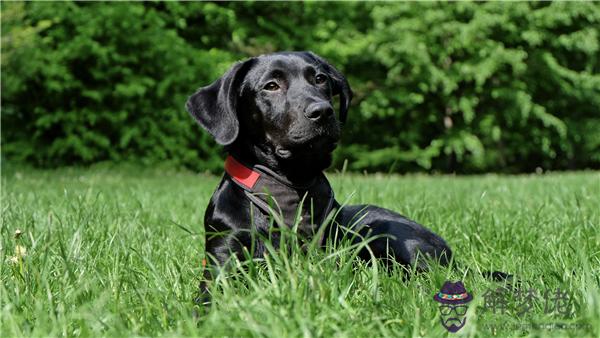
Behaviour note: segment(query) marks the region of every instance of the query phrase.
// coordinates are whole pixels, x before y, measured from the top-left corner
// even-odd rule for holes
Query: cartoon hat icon
[[[455,283],[448,281],[446,281],[439,292],[433,297],[435,301],[445,304],[452,304],[456,305],[461,304],[466,304],[472,300],[472,295],[467,292],[462,282],[458,281]]]

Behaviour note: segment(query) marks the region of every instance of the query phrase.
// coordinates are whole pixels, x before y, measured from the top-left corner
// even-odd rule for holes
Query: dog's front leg
[[[228,231],[221,231],[217,233],[208,232],[206,236],[206,258],[202,261],[203,269],[203,277],[199,284],[198,294],[195,298],[195,304],[205,307],[211,304],[211,285],[221,273],[229,274],[235,267],[235,261],[243,262],[255,258],[263,258],[266,248],[263,242],[269,240],[273,247],[279,248],[279,237],[277,233],[269,233],[268,229],[269,225],[268,219],[264,215],[260,215],[251,220],[237,224],[251,224],[251,228],[247,229],[239,227],[234,231],[230,226]],[[209,229],[213,230],[217,227],[209,226]],[[226,228],[220,224],[219,229]]]

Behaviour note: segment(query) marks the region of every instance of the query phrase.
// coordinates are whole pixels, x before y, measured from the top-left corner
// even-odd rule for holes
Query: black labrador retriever
[[[266,249],[260,237],[252,236],[252,232],[269,236],[276,247],[278,239],[270,230],[273,226],[297,226],[298,232],[309,237],[324,232],[323,244],[327,239],[338,241],[351,232],[353,241],[369,239],[368,248],[363,249],[358,256],[367,259],[372,255],[385,260],[394,260],[405,266],[426,267],[417,257],[429,257],[447,265],[452,251],[443,239],[423,226],[387,209],[369,205],[340,206],[323,172],[329,166],[341,132],[341,123],[345,122],[352,97],[352,91],[345,77],[324,59],[310,52],[281,52],[256,57],[234,64],[228,72],[209,86],[202,87],[187,100],[186,109],[229,153],[225,165],[226,172],[210,201],[205,213],[206,247],[208,264],[205,275],[206,281],[235,254],[243,260],[245,248],[253,248],[253,257],[262,257]],[[334,112],[332,98],[339,94],[339,119]],[[334,222],[324,222],[330,213],[336,214]],[[201,283],[201,292],[207,294],[206,284]],[[338,231],[339,227],[350,228],[355,231]],[[318,231],[320,226],[332,227],[326,231]]]

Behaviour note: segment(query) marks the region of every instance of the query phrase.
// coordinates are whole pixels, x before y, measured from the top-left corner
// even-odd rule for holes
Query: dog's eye
[[[270,82],[268,82],[264,87],[265,90],[271,91],[275,91],[279,89],[280,88],[278,84],[272,81]]]
[[[315,83],[318,84],[322,84],[326,82],[327,80],[327,76],[322,74],[318,74],[315,78]]]

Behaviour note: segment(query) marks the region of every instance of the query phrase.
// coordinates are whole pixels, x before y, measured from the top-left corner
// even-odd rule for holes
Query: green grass
[[[183,172],[98,166],[88,169],[64,169],[51,171],[5,168],[2,174],[0,300],[0,336],[267,336],[274,337],[349,336],[364,337],[437,336],[446,334],[439,322],[439,311],[432,297],[446,280],[462,279],[474,297],[461,335],[600,336],[600,173],[594,172],[514,176],[491,175],[468,177],[441,176],[329,175],[340,202],[350,197],[351,203],[372,203],[395,210],[428,226],[449,241],[460,264],[456,269],[438,267],[403,282],[400,268],[388,273],[381,266],[352,261],[352,246],[322,251],[294,251],[288,255],[271,253],[264,262],[249,264],[249,268],[241,270],[242,278],[218,280],[214,287],[213,307],[196,322],[192,314],[192,301],[201,272],[203,253],[202,219],[205,207],[220,178]],[[484,309],[484,291],[504,285],[482,278],[479,270],[503,270],[514,274],[524,288],[556,290],[557,286],[572,293],[575,306],[571,318],[544,313],[544,301],[537,301],[529,314],[518,315],[513,307],[501,315]],[[581,323],[580,329],[554,330],[539,328],[527,329],[526,324]],[[488,327],[496,322],[522,326],[523,330],[497,327],[495,331]],[[27,249],[25,257],[14,259],[17,244]],[[24,232],[19,238],[13,238],[17,228]]]

